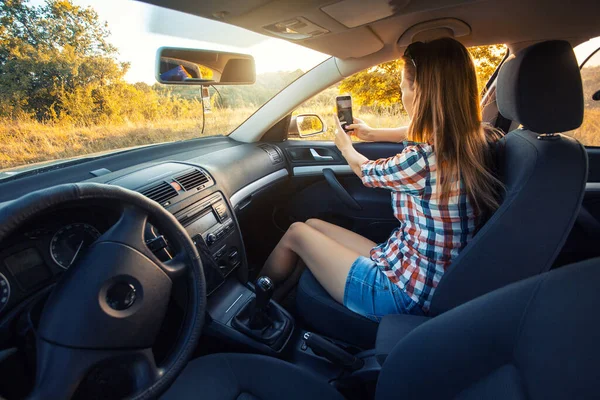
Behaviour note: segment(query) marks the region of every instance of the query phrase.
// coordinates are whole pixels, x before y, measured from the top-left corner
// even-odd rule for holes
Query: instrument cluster
[[[0,244],[0,314],[7,312],[10,308],[30,295],[35,291],[49,284],[84,255],[89,246],[119,219],[111,211],[96,207],[77,207],[67,209],[55,210],[32,221]]]

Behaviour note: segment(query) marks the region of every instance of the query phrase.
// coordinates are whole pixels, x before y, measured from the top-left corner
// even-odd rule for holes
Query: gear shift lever
[[[262,276],[255,281],[255,296],[238,311],[231,323],[234,328],[253,339],[274,349],[280,349],[289,338],[293,328],[293,319],[282,308],[275,304],[270,303],[274,290],[274,285],[270,278]]]
[[[259,329],[265,327],[270,322],[268,318],[267,308],[274,292],[274,285],[271,279],[266,276],[261,276],[256,280],[255,287],[256,301],[255,299],[254,308],[251,313],[250,320],[250,327],[253,329]]]

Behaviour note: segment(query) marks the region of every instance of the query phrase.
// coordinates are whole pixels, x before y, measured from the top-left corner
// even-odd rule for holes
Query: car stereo
[[[175,216],[184,227],[194,242],[202,258],[207,282],[207,293],[209,294],[221,285],[229,274],[241,264],[240,250],[241,244],[239,234],[231,235],[236,232],[236,227],[227,204],[221,193],[217,192],[203,199],[191,206],[175,214]]]

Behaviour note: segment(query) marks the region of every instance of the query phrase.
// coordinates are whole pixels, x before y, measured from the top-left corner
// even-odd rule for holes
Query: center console
[[[191,206],[175,213],[175,217],[183,225],[195,244],[202,258],[206,280],[207,295],[211,294],[224,283],[229,274],[242,264],[241,254],[242,243],[229,209],[227,203],[220,192],[216,192]]]
[[[273,286],[269,279],[264,277],[257,282],[255,287],[240,281],[232,272],[242,265],[243,244],[234,218],[226,200],[220,191],[216,191],[187,207],[173,214],[185,228],[197,248],[202,260],[206,283],[206,290],[209,297],[207,307],[209,322],[206,329],[208,333],[244,348],[250,348],[265,354],[279,354],[290,340],[294,329],[294,319],[287,311],[271,300]]]
[[[289,342],[294,331],[295,322],[292,316],[282,307],[270,299],[268,289],[263,286],[260,277],[255,288],[248,287],[235,279],[230,279],[223,285],[222,289],[214,293],[207,305],[207,311],[210,318],[210,322],[205,329],[205,332],[222,339],[226,339],[232,344],[251,349],[265,354],[276,355],[280,354]]]

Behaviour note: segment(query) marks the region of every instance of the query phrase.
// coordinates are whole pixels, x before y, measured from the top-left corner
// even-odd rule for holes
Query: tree
[[[16,116],[24,114],[33,116],[39,121],[60,119],[64,113],[68,113],[63,103],[66,95],[76,92],[85,93],[98,88],[121,82],[129,66],[125,63],[118,63],[115,57],[117,53],[116,48],[108,42],[109,32],[107,26],[99,21],[97,13],[91,8],[84,8],[73,5],[69,0],[46,0],[45,4],[37,7],[28,5],[26,0],[3,0],[0,4],[0,85],[3,89],[0,95],[0,115]]]
[[[340,84],[340,93],[350,93],[357,106],[369,106],[377,111],[383,108],[395,108],[400,111],[404,110],[401,100],[400,84],[403,65],[402,60],[394,60],[370,68],[355,74],[343,80]],[[475,63],[479,87],[483,88],[506,53],[506,47],[501,45],[471,47],[468,49],[472,56]]]
[[[377,109],[393,107],[397,107],[400,111],[404,110],[402,105],[400,88],[402,64],[402,60],[396,60],[381,64],[350,76],[341,82],[339,88],[341,93],[349,93],[353,96],[353,100],[357,106],[367,106]]]
[[[488,46],[476,46],[468,48],[469,51],[474,60],[478,81],[479,88],[482,90],[487,83],[498,66],[506,54],[506,45],[490,45]]]

